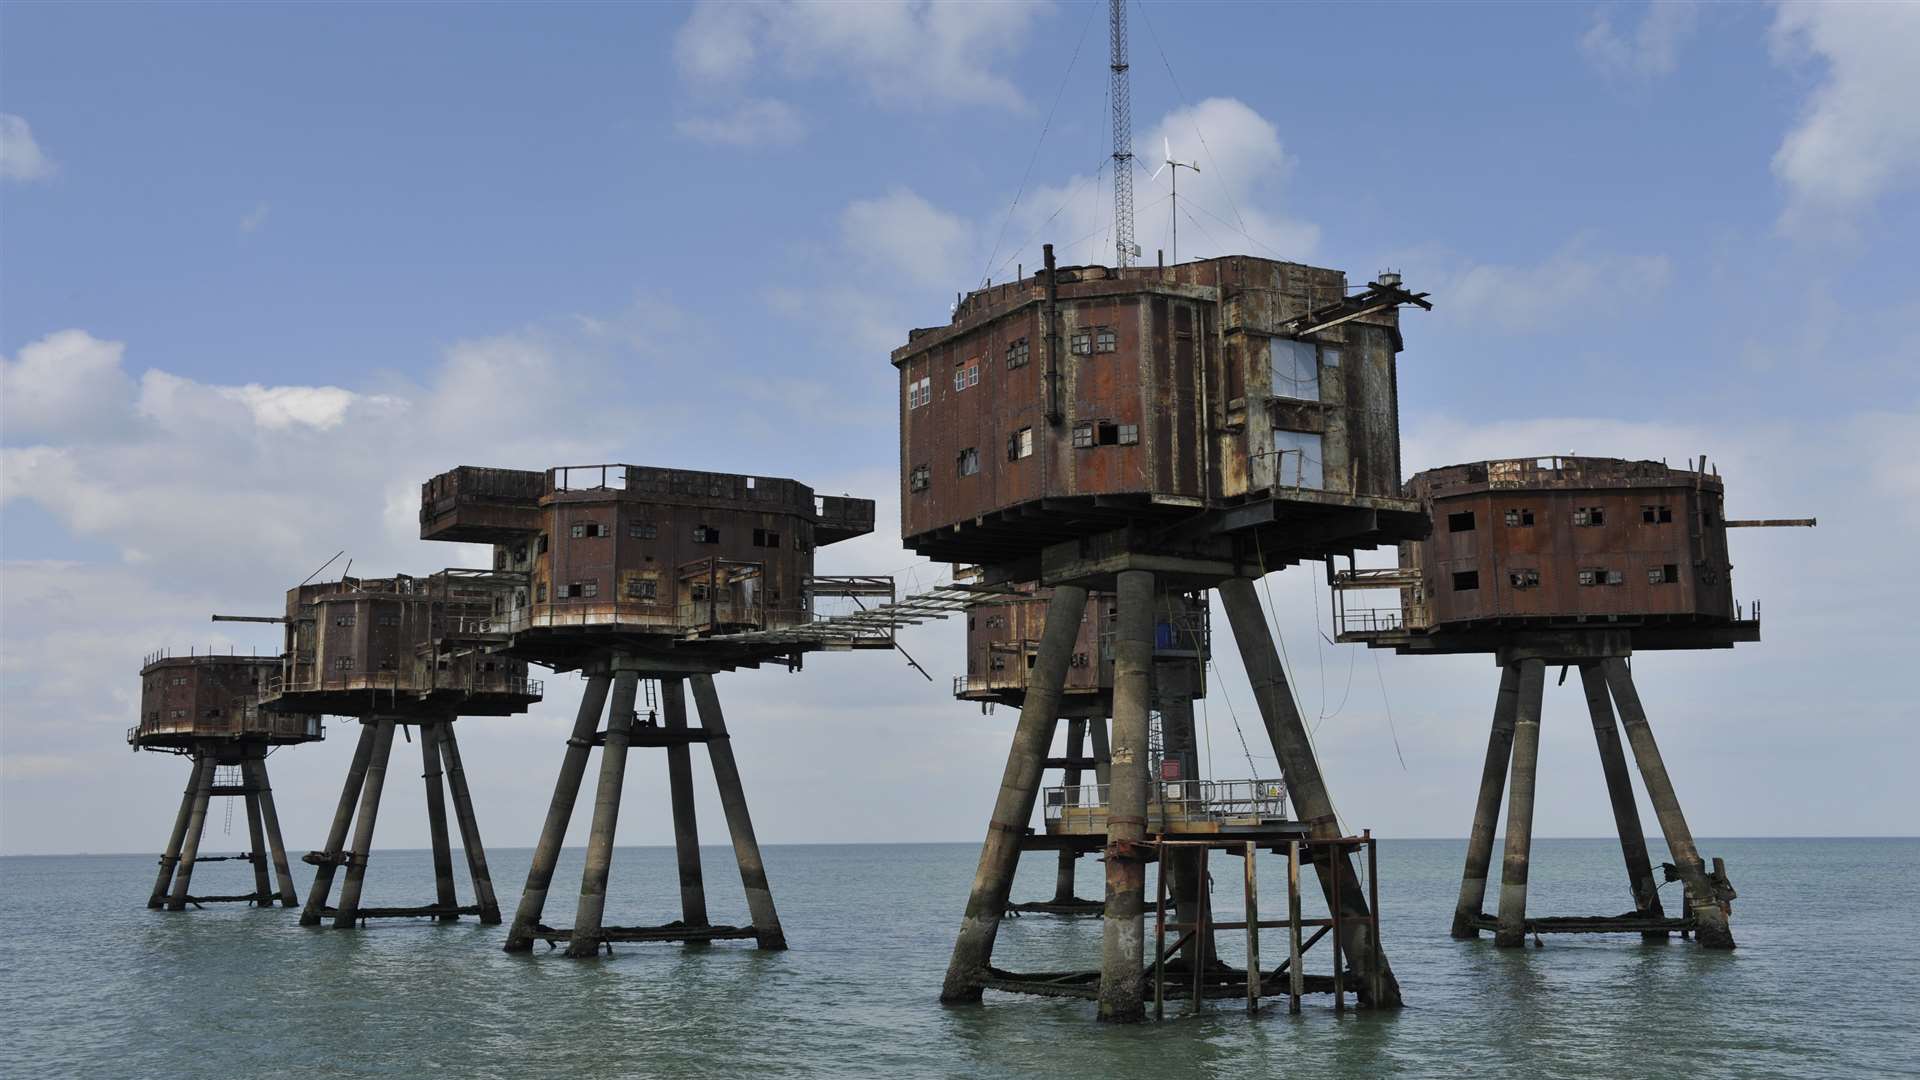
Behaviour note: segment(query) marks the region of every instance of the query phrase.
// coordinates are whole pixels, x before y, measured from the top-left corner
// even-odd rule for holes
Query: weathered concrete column
[[[540,925],[546,898],[585,770],[602,709],[606,703],[612,680],[610,675],[600,674],[588,678],[550,804],[530,867],[527,880],[504,949],[510,953],[531,950],[535,931]]]
[[[1252,582],[1236,577],[1218,585],[1234,637],[1294,807],[1309,827],[1311,837],[1328,838],[1340,836],[1341,828],[1304,725]],[[1376,1007],[1401,1007],[1403,998],[1382,946],[1377,950],[1379,971],[1373,971],[1376,956],[1365,895],[1349,854],[1316,855],[1313,864],[1329,904],[1334,896],[1334,883],[1338,874],[1341,909],[1341,951],[1358,971],[1361,1002]]]
[[[380,802],[397,722],[392,717],[380,717],[375,722],[375,738],[355,819],[353,845],[348,854],[347,872],[333,922],[335,929],[351,929],[356,925],[362,892],[378,815]]]
[[[486,856],[453,725],[449,722],[440,726],[440,748],[447,781],[451,791],[455,812],[477,905],[480,909],[480,922],[484,925],[497,925],[502,921],[499,904],[491,880]]]
[[[598,956],[613,847],[620,809],[639,675],[628,669],[614,674],[593,815],[575,921],[565,955],[575,958]]]
[[[1105,1022],[1137,1022],[1145,1019],[1143,983],[1145,861],[1139,845],[1145,839],[1148,807],[1148,714],[1151,702],[1151,673],[1154,638],[1155,580],[1151,571],[1124,571],[1116,575],[1118,624],[1114,648],[1115,659],[1111,781],[1107,811],[1106,880],[1101,976],[1098,994],[1098,1018]]]
[[[695,800],[693,788],[690,745],[672,742],[667,748],[669,781],[683,922],[690,926],[709,926],[699,846]],[[660,683],[665,730],[679,734],[688,730],[684,681],[678,678],[664,678]]]
[[[1063,848],[1058,854],[1054,903],[1065,904],[1075,901],[1075,867],[1079,853]],[[1080,758],[1085,752],[1088,721],[1080,716],[1068,719],[1065,754],[1070,760]],[[1064,771],[1063,786],[1071,793],[1082,783],[1082,770],[1078,764],[1068,766]]]
[[[1617,723],[1609,697],[1604,675],[1596,663],[1586,663],[1579,669],[1607,785],[1609,796],[1637,913],[1650,918],[1663,918],[1664,913],[1653,874],[1643,826],[1639,816]],[[1647,931],[1642,934],[1644,940],[1666,940],[1666,931]]]
[[[249,859],[254,881],[254,899],[249,903],[262,907],[272,907],[273,895],[268,872],[266,847],[258,793],[254,790],[243,760],[242,768],[250,846]]]
[[[773,900],[745,798],[743,786],[711,675],[701,674],[691,678],[693,696],[703,727],[708,733],[708,751],[757,940],[759,949],[773,951],[788,948]]]
[[[203,769],[213,768],[209,760],[197,753],[192,758],[192,766],[169,839],[160,861],[160,868],[147,905],[151,909],[161,909],[169,898],[175,869],[179,862],[182,844],[188,828]]]
[[[336,809],[307,900],[299,920],[301,926],[316,926],[321,922],[335,874],[370,763],[376,737],[377,723],[363,718],[356,746]]]
[[[1038,653],[1028,678],[1027,688],[972,887],[940,997],[944,1003],[978,1002],[983,994],[978,981],[987,974],[998,927],[1006,909],[1023,837],[1030,825],[1044,763],[1057,722],[1062,690],[1086,603],[1087,589],[1076,586],[1056,586],[1050,599]],[[1096,751],[1106,741],[1103,731],[1095,740]]]
[[[1479,932],[1473,923],[1483,912],[1486,886],[1498,816],[1501,808],[1513,744],[1515,719],[1519,700],[1520,670],[1517,664],[1503,665],[1485,761],[1469,837],[1465,866],[1450,936],[1457,939],[1476,939]]]
[[[1511,783],[1495,942],[1499,947],[1519,947],[1526,941],[1525,921],[1529,874],[1530,846],[1534,809],[1545,663],[1538,659],[1519,660],[1520,681],[1513,739]]]
[[[442,733],[451,727],[450,720],[420,724],[420,745],[436,887],[436,905],[448,908],[457,908],[458,901],[455,889],[446,808],[440,749]],[[438,921],[458,921],[457,913],[451,912],[438,916]]]
[[[197,851],[203,832],[212,783],[217,769],[217,763],[209,758],[197,776],[189,819],[167,909],[173,911],[184,910],[189,895],[190,881],[197,855]]]
[[[298,899],[273,797],[266,765],[262,757],[243,762],[243,772],[251,773],[253,785],[258,793],[263,825],[268,840],[279,890],[280,906],[291,908],[298,905]]]
[[[1703,947],[1715,949],[1735,948],[1726,913],[1719,905],[1673,787],[1626,663],[1620,659],[1607,659],[1600,664],[1612,695],[1665,839],[1692,902],[1691,914],[1697,925],[1697,939]]]

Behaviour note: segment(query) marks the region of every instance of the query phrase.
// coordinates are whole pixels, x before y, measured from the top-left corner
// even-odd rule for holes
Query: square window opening
[[[1452,573],[1452,585],[1453,591],[1476,591],[1479,586],[1479,576],[1477,570],[1470,571],[1457,571]]]

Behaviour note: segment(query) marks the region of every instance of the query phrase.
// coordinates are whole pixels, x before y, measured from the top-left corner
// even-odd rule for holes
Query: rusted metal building
[[[1729,521],[1724,514],[1724,484],[1704,459],[1681,470],[1659,462],[1587,457],[1542,457],[1479,462],[1429,470],[1413,477],[1406,490],[1431,512],[1432,536],[1401,544],[1397,569],[1345,571],[1334,576],[1334,618],[1340,639],[1412,654],[1480,652],[1493,654],[1503,673],[1452,934],[1466,939],[1491,928],[1499,945],[1516,946],[1543,932],[1639,932],[1651,938],[1690,932],[1709,948],[1733,948],[1728,920],[1733,892],[1720,859],[1709,869],[1697,851],[1626,662],[1635,651],[1722,648],[1759,639],[1759,605],[1734,600],[1726,529],[1754,525],[1813,525],[1813,520]],[[1526,900],[1544,670],[1551,664],[1580,671],[1620,838],[1635,911],[1619,917],[1528,918]],[[1684,882],[1683,914],[1669,918],[1663,910],[1621,745],[1622,725],[1673,858],[1666,879]],[[1498,916],[1482,913],[1495,826],[1511,764],[1511,786]],[[1399,602],[1391,607],[1354,606],[1350,594],[1391,588]]]
[[[1082,980],[1105,1020],[1143,1019],[1144,876],[1150,781],[1146,768],[1156,615],[1168,593],[1220,590],[1298,817],[1254,834],[1271,847],[1307,832],[1324,891],[1348,914],[1334,948],[1352,962],[1365,1003],[1396,1006],[1400,992],[1373,934],[1348,848],[1331,843],[1341,831],[1251,582],[1285,565],[1424,536],[1427,517],[1400,489],[1396,371],[1401,306],[1430,306],[1389,273],[1356,288],[1339,271],[1237,255],[1164,267],[1057,267],[1049,245],[1043,272],[961,297],[948,326],[913,331],[892,356],[900,391],[902,532],[909,548],[938,560],[981,564],[983,583],[1034,581],[1052,593],[1001,789],[942,997],[948,1001],[978,1000],[984,988],[1038,991],[1041,981],[992,968],[992,948],[1048,757],[1090,588],[1115,594],[1112,768],[1105,812],[1106,932],[1098,983]],[[1222,973],[1220,984],[1237,997],[1248,980]],[[1205,847],[1193,852],[1204,874]]]
[[[300,921],[315,926],[330,916],[335,927],[351,928],[371,918],[425,916],[448,922],[470,913],[489,925],[501,919],[454,728],[459,716],[521,714],[543,694],[540,682],[528,678],[526,662],[496,654],[485,636],[470,631],[511,595],[514,577],[487,570],[452,569],[428,576],[352,577],[297,586],[286,593],[285,654],[260,695],[265,709],[355,717],[361,732],[323,849],[305,856],[317,869]],[[435,873],[436,899],[430,905],[371,908],[360,903],[395,732],[418,726]],[[445,802],[450,789],[475,901],[461,906],[456,893]],[[335,872],[342,864],[348,868],[337,906],[328,906]]]
[[[1110,774],[1109,723],[1113,700],[1117,598],[1109,593],[1090,593],[1069,661],[1058,712],[1067,729],[1062,756],[1046,758],[1046,770],[1061,769],[1061,786],[1048,789],[1048,832],[1025,837],[1022,850],[1052,850],[1058,853],[1055,893],[1049,900],[1011,903],[1008,910],[1021,913],[1100,914],[1104,901],[1080,899],[1075,894],[1075,861],[1100,847],[1095,832],[1059,827],[1070,818],[1061,814],[1070,800],[1103,800]],[[1154,706],[1150,716],[1149,741],[1154,775],[1171,782],[1199,776],[1192,717],[1193,700],[1204,695],[1210,633],[1205,596],[1171,591],[1160,598],[1164,606],[1155,616]],[[1051,591],[1023,584],[1011,594],[967,609],[967,672],[953,681],[955,698],[1020,709],[1039,654]],[[1090,787],[1082,782],[1085,772],[1092,771],[1097,783]]]
[[[182,911],[187,905],[243,900],[267,908],[276,900],[288,908],[298,903],[264,760],[274,748],[321,740],[325,733],[319,715],[266,712],[258,705],[266,684],[281,670],[279,658],[207,654],[180,656],[155,653],[144,660],[139,723],[126,733],[133,749],[165,752],[191,758],[192,768],[147,907]],[[213,857],[249,861],[253,871],[253,891],[235,895],[192,895],[189,886],[197,862],[214,860],[198,856],[210,801],[215,795],[244,798],[251,846],[244,855]],[[267,864],[269,849],[278,883],[278,896],[269,884]]]
[[[771,663],[800,668],[805,653],[822,649],[892,648],[890,625],[863,621],[857,628],[827,629],[819,620],[818,600],[830,596],[894,600],[890,577],[826,577],[814,574],[815,549],[872,531],[873,501],[816,494],[804,484],[779,478],[614,464],[531,471],[461,467],[424,483],[420,516],[422,538],[492,545],[495,572],[512,583],[488,612],[463,627],[467,636],[509,657],[583,675],[587,684],[506,949],[524,952],[536,939],[567,943],[567,955],[586,958],[617,941],[755,940],[761,949],[786,948],[712,677],[719,672]],[[657,927],[605,926],[603,917],[628,749],[636,746],[666,749],[681,891],[681,919]],[[699,856],[690,752],[697,743],[708,750],[746,894],[750,926],[716,925],[709,920]],[[557,930],[541,921],[558,854],[594,746],[603,750],[586,863],[574,926]],[[689,726],[685,699],[689,682],[701,724]]]

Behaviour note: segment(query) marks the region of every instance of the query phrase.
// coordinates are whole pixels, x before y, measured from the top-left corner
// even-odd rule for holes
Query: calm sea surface
[[[943,1008],[934,1000],[978,853],[974,845],[775,846],[765,856],[792,951],[763,955],[749,945],[620,945],[614,958],[575,963],[542,949],[531,956],[502,954],[503,928],[396,921],[358,932],[298,928],[294,911],[232,907],[173,914],[144,909],[155,861],[145,855],[0,859],[0,973],[6,1034],[0,1053],[5,1075],[113,1077],[367,1076],[565,1077],[801,1075],[1160,1077],[1190,1075],[1780,1077],[1920,1075],[1920,840],[1715,840],[1701,847],[1726,859],[1737,888],[1735,954],[1706,954],[1690,944],[1644,945],[1636,938],[1548,938],[1547,948],[1504,951],[1446,936],[1463,844],[1457,841],[1382,842],[1383,936],[1410,1006],[1397,1014],[1332,1013],[1328,997],[1310,998],[1301,1017],[1271,1006],[1254,1021],[1232,1002],[1131,1029],[1096,1026],[1091,1004],[989,994],[983,1007]],[[1535,843],[1533,909],[1538,914],[1613,914],[1627,905],[1616,843],[1546,839]],[[1029,916],[1004,923],[996,962],[1013,967],[1095,966],[1098,920]],[[678,916],[672,851],[638,847],[617,851],[608,924],[658,923]],[[432,893],[427,853],[379,850],[369,873],[367,903],[420,903]],[[709,900],[715,921],[746,921],[728,849],[705,849]],[[504,848],[489,853],[509,913],[531,853]],[[214,863],[195,873],[196,892],[245,892],[245,864]],[[570,922],[580,851],[563,860],[548,921]],[[1238,859],[1215,863],[1220,918],[1238,918]],[[1051,894],[1051,856],[1026,858],[1016,899]],[[1283,861],[1263,856],[1262,894],[1269,917],[1284,911]],[[1081,861],[1081,895],[1095,896],[1097,863]],[[1264,945],[1270,964],[1284,938],[1275,931]]]

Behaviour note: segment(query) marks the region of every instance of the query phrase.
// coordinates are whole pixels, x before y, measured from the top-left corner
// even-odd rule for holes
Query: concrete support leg
[[[440,725],[440,748],[447,782],[450,789],[477,906],[480,910],[480,922],[484,925],[497,925],[502,921],[500,908],[491,879],[486,855],[453,724],[450,722]]]
[[[1645,917],[1662,918],[1664,913],[1653,874],[1643,826],[1637,808],[1620,735],[1603,674],[1598,664],[1590,663],[1580,665],[1580,673],[1605,777],[1636,912]],[[1666,931],[1643,932],[1643,940],[1666,940]]]
[[[336,929],[352,929],[358,921],[358,912],[395,731],[398,724],[393,718],[383,717],[375,721],[375,738],[355,819],[353,847],[348,854],[347,870],[333,924]]]
[[[1667,844],[1692,902],[1690,914],[1697,923],[1697,939],[1704,948],[1731,949],[1735,946],[1725,910],[1719,904],[1683,813],[1625,661],[1611,658],[1601,663],[1606,682],[1610,689]]]
[[[179,863],[176,869],[167,908],[172,911],[184,910],[189,895],[190,883],[199,844],[203,833],[212,784],[218,764],[209,757],[197,776],[187,829],[183,839]]]
[[[420,746],[434,868],[437,906],[453,909],[458,905],[450,846],[440,745],[443,733],[451,727],[451,721],[420,724]],[[438,917],[438,922],[458,921],[457,913],[449,912]]]
[[[999,924],[1006,909],[1023,836],[1029,827],[1047,752],[1057,723],[1061,694],[1086,604],[1087,590],[1076,586],[1057,586],[1053,592],[1039,646],[965,912],[941,993],[943,1003],[978,1002],[982,993],[979,982],[987,973]],[[1106,742],[1103,730],[1095,740],[1096,749]]]
[[[1342,832],[1305,725],[1292,693],[1252,582],[1230,578],[1218,588],[1272,746],[1283,773],[1294,806],[1314,837],[1337,837]],[[1360,971],[1361,1002],[1375,1007],[1396,1008],[1402,1005],[1400,989],[1380,943],[1373,941],[1366,899],[1350,855],[1320,853],[1313,860],[1324,894],[1332,901],[1337,875],[1341,905],[1341,952]]]
[[[788,948],[773,900],[745,798],[743,786],[711,675],[697,675],[691,679],[693,695],[702,724],[709,734],[708,749],[719,795],[742,880],[750,915],[760,950],[783,950]]]
[[[1534,809],[1545,663],[1537,659],[1519,661],[1520,681],[1513,739],[1511,783],[1495,942],[1500,948],[1524,946],[1531,835]]]
[[[146,906],[151,909],[162,909],[169,897],[175,870],[179,862],[182,845],[187,831],[203,771],[214,767],[210,760],[197,754],[192,757],[192,766],[168,842],[160,861],[158,875]]]
[[[618,821],[639,678],[633,671],[621,671],[614,676],[585,863],[574,925],[565,955],[575,958],[597,957],[603,944],[600,940],[613,847]]]
[[[602,709],[606,703],[612,680],[610,675],[595,675],[589,679],[579,707],[552,798],[534,854],[526,883],[504,949],[510,953],[531,950],[535,931],[540,925],[546,898],[585,770]]]
[[[354,809],[362,789],[375,744],[377,724],[369,720],[362,720],[360,733],[343,787],[307,900],[299,920],[301,926],[316,926],[320,924],[330,893],[333,880],[354,814]]]
[[[1465,866],[1451,932],[1455,939],[1475,939],[1479,934],[1473,922],[1483,913],[1486,887],[1498,817],[1501,808],[1513,744],[1515,719],[1519,700],[1520,670],[1517,664],[1503,665],[1485,761],[1469,837]]]
[[[245,799],[250,843],[249,862],[253,873],[254,887],[254,898],[251,902],[254,906],[267,907],[272,906],[274,896],[271,886],[268,869],[268,860],[258,792],[253,788],[250,776],[245,778],[244,785],[246,789]],[[244,778],[247,772],[244,761],[241,766]]]
[[[258,794],[263,827],[266,834],[278,886],[278,896],[281,906],[289,908],[298,906],[298,899],[273,797],[267,769],[263,758],[254,758],[243,762],[243,771],[251,777],[250,782]]]
[[[1117,575],[1118,625],[1114,649],[1115,660],[1111,782],[1107,818],[1106,885],[1098,1016],[1104,1022],[1137,1022],[1145,1019],[1143,981],[1145,860],[1142,845],[1146,831],[1149,787],[1148,766],[1148,714],[1150,706],[1155,603],[1154,574],[1144,571],[1123,571]]]
[[[683,923],[690,926],[710,926],[704,892],[691,764],[691,747],[684,743],[675,743],[666,748]],[[684,681],[676,677],[660,680],[665,729],[674,733],[688,730]]]
[[[1063,849],[1058,854],[1054,903],[1066,904],[1075,900],[1075,869],[1078,853]],[[1087,740],[1087,720],[1083,718],[1068,719],[1065,754],[1069,758],[1079,758],[1084,754]],[[1082,783],[1082,769],[1076,764],[1064,770],[1064,786],[1070,791],[1077,789]]]

